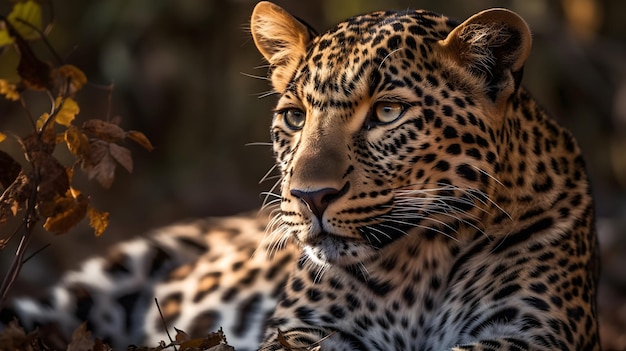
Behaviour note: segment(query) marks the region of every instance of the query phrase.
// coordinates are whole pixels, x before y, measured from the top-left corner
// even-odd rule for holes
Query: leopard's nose
[[[341,189],[329,188],[324,188],[316,190],[308,191],[296,189],[292,189],[290,192],[292,196],[296,197],[303,201],[312,213],[319,219],[321,219],[325,210],[327,209],[328,205],[334,201],[347,191],[348,183]]]

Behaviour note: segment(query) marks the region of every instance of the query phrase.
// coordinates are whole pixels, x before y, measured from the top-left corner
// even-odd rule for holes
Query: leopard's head
[[[481,227],[481,220],[495,204],[492,198],[500,165],[499,148],[504,147],[499,131],[513,95],[519,87],[523,65],[530,51],[531,39],[528,27],[519,16],[505,9],[486,10],[457,25],[453,20],[425,11],[376,12],[351,18],[320,35],[281,8],[271,3],[261,1],[252,13],[251,28],[257,48],[269,63],[273,88],[280,96],[274,114],[271,131],[275,155],[282,177],[280,188],[281,204],[268,239],[278,245],[289,238],[295,238],[311,261],[321,264],[351,265],[374,258],[387,246],[409,236],[432,235],[454,238],[459,226]]]

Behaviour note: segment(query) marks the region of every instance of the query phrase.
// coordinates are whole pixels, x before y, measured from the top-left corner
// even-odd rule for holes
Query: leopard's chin
[[[309,260],[314,263],[321,266],[335,265],[344,267],[368,261],[377,255],[377,250],[367,243],[361,240],[355,240],[326,232],[323,232],[317,236],[317,240],[306,243],[302,243],[304,253]]]

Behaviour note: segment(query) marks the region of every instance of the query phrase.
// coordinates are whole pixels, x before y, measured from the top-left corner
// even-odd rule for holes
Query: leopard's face
[[[383,248],[409,235],[442,235],[454,239],[458,225],[462,223],[479,228],[488,208],[494,205],[491,195],[497,183],[493,177],[498,167],[496,140],[499,120],[495,117],[516,83],[511,81],[496,88],[486,86],[484,76],[469,73],[464,61],[451,52],[457,44],[447,39],[455,24],[448,19],[428,12],[413,11],[388,13],[380,12],[350,19],[317,37],[302,26],[302,47],[290,54],[264,53],[273,65],[272,82],[281,95],[275,110],[271,131],[275,154],[282,177],[280,188],[281,203],[269,239],[276,244],[293,237],[301,244],[309,259],[319,264],[351,265],[374,258]],[[256,35],[257,45],[265,40]]]

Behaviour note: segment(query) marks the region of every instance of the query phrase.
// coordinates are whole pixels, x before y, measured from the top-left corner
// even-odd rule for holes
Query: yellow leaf
[[[154,148],[151,143],[146,136],[142,133],[138,131],[137,131],[132,130],[127,132],[127,137],[137,143],[145,149],[151,152]]]
[[[22,38],[30,40],[39,38],[39,33],[36,31],[42,29],[42,8],[36,1],[32,0],[22,1],[15,3],[11,12],[7,17],[8,20]]]
[[[75,117],[80,111],[79,107],[77,103],[74,99],[67,97],[63,102],[62,106],[56,108],[60,108],[55,118],[55,122],[61,125],[69,126]],[[61,97],[57,97],[56,102],[57,106],[61,103]]]
[[[4,47],[5,46],[13,44],[14,40],[9,34],[7,29],[6,28],[2,28],[1,30],[0,28],[0,48]]]
[[[1,132],[0,133],[0,143],[4,141],[6,138],[7,137],[6,134],[5,134]]]
[[[43,113],[40,117],[36,122],[36,128],[40,131],[44,124],[46,122],[50,115],[47,113]]]
[[[96,237],[100,236],[104,232],[108,226],[109,220],[109,212],[101,212],[95,209],[91,206],[88,205],[87,214],[89,218],[89,222],[90,226],[94,229],[94,233]]]
[[[0,79],[0,94],[5,96],[6,99],[10,100],[15,101],[19,100],[19,93],[17,92],[17,88],[15,84],[10,83],[10,82],[4,79]]]
[[[71,86],[71,94],[79,90],[86,84],[87,80],[86,76],[83,71],[72,65],[67,64],[62,66],[55,70],[53,74],[54,74],[63,78],[69,78]]]

